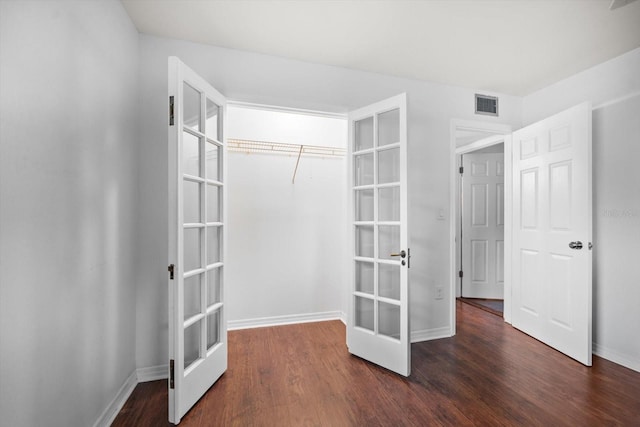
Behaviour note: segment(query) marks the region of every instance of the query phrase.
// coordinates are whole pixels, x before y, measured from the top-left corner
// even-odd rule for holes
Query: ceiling
[[[522,96],[640,46],[640,1],[615,0],[616,6],[610,11],[611,0],[425,0],[421,1],[385,0],[374,1],[358,0],[329,1],[307,0],[288,1],[252,0],[195,1],[191,0],[121,0],[137,28],[142,33],[336,66],[514,95]]]

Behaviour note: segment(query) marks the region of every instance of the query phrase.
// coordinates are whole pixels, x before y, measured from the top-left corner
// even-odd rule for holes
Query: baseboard
[[[94,427],[107,427],[111,425],[133,391],[137,384],[137,374],[134,370],[125,381],[114,398],[99,417],[94,424]]]
[[[442,327],[440,328],[419,330],[411,332],[411,342],[413,343],[426,341],[443,338],[447,338],[452,336],[451,331],[449,327]]]
[[[628,355],[624,355],[614,350],[601,346],[594,342],[592,344],[592,350],[593,354],[630,369],[635,371],[640,372],[640,360],[633,358]]]
[[[168,365],[160,365],[156,366],[142,368],[138,368],[136,371],[137,377],[137,383],[159,380],[168,378]]]
[[[333,320],[342,320],[344,323],[344,313],[337,311],[330,311],[332,312],[327,312],[300,314],[249,319],[229,321],[227,325],[228,330],[234,330],[254,328],[293,324]]]

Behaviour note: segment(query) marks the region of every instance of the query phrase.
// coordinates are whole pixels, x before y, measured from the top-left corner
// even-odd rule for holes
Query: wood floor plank
[[[505,324],[501,318],[467,304],[457,303],[457,333],[455,337],[412,344],[412,376],[404,378],[349,354],[345,342],[345,327],[340,321],[332,321],[233,331],[229,332],[229,369],[183,419],[180,425],[187,427],[228,426],[573,426],[601,425],[640,426],[640,374],[595,356],[593,367],[587,368],[547,346]],[[138,384],[112,426],[168,426],[167,393],[166,380]]]

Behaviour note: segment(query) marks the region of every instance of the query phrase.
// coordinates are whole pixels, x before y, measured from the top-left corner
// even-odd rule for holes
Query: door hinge
[[[463,174],[464,167],[460,166],[459,169],[459,173],[462,174]]]
[[[169,385],[170,389],[174,389],[174,359],[170,359],[169,370],[170,370],[169,375]]]
[[[172,126],[174,125],[174,96],[170,96],[169,99],[169,125]]]
[[[174,264],[170,264],[168,267],[169,276],[170,280],[174,280]]]
[[[464,271],[460,270],[458,275],[459,275],[460,278],[464,277],[463,276],[463,272]]]

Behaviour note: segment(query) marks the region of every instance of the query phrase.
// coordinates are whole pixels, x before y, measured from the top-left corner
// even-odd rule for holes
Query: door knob
[[[401,258],[405,258],[406,256],[406,252],[403,250],[401,250],[400,253],[393,253],[389,255],[393,257],[400,256]]]
[[[570,248],[573,249],[579,250],[582,249],[583,245],[581,241],[573,241],[575,242],[570,242],[569,245]]]

